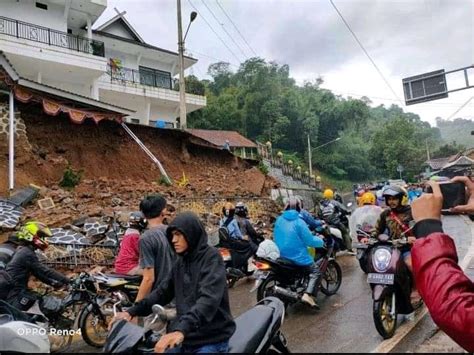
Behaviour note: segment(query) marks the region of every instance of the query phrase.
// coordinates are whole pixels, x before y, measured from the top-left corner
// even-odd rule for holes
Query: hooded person
[[[144,299],[124,312],[118,313],[114,320],[119,319],[131,320],[134,316],[145,316],[152,313],[152,305],[157,304],[166,305],[175,297],[177,317],[169,326],[170,332],[162,337],[155,347],[155,352],[163,352],[169,348],[183,352],[228,352],[228,342],[235,330],[235,325],[230,310],[224,263],[219,253],[215,248],[208,246],[206,233],[204,227],[198,217],[192,212],[179,213],[170,224],[166,233],[168,239],[178,256],[177,260],[170,272],[168,280],[155,289]]]

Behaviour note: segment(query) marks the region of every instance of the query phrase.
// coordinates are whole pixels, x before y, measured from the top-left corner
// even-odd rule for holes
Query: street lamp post
[[[178,45],[179,67],[179,80],[180,102],[180,128],[185,129],[187,124],[186,111],[185,85],[184,70],[184,46],[185,40],[191,24],[197,16],[197,13],[193,11],[190,16],[190,21],[187,28],[185,36],[183,37],[182,29],[181,12],[181,0],[177,0],[177,6],[178,28]]]

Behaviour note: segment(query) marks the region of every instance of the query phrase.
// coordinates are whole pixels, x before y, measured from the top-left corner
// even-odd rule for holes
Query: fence
[[[289,161],[284,162],[283,155],[275,154],[274,153],[270,145],[257,142],[257,148],[259,156],[268,161],[271,167],[273,167],[281,169],[284,176],[291,176],[295,180],[307,185],[313,188],[320,190],[321,188],[321,183],[316,175],[310,176],[308,171],[303,171],[302,167],[298,166]]]
[[[0,16],[0,34],[8,35],[13,37],[25,39],[58,47],[67,48],[75,51],[92,54],[98,56],[104,57],[105,53],[103,42],[79,36],[32,24]]]
[[[50,244],[46,250],[42,252],[38,252],[39,254],[40,261],[46,265],[54,267],[62,266],[67,267],[75,267],[79,266],[83,267],[102,266],[110,266],[114,265],[115,258],[119,248],[116,246],[91,245],[75,244]]]

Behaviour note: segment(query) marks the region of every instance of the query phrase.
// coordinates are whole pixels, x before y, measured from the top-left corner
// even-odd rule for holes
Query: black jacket
[[[127,311],[131,315],[145,316],[151,313],[152,304],[159,304],[166,305],[175,297],[177,317],[170,327],[170,331],[179,331],[184,333],[184,345],[204,345],[228,340],[235,331],[235,325],[230,310],[226,277],[226,272],[223,261],[217,250],[207,245],[207,235],[202,224],[196,215],[190,212],[180,214],[172,221],[167,230],[167,236],[170,241],[172,231],[179,230],[183,233],[188,243],[188,249],[184,255],[179,255],[168,280],[152,291],[148,297],[138,303]]]
[[[27,289],[28,280],[31,274],[43,282],[54,286],[69,283],[69,278],[47,267],[40,262],[34,250],[33,246],[20,246],[17,250],[12,259],[8,264],[5,270],[12,279],[12,288],[8,294],[8,298],[16,297],[20,292]]]

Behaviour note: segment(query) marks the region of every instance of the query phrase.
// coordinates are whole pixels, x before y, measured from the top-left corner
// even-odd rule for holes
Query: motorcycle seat
[[[115,273],[109,273],[104,275],[108,276],[106,277],[117,278],[122,278],[128,281],[136,283],[140,283],[142,279],[142,276],[140,275],[131,275]]]
[[[229,353],[255,353],[260,345],[262,340],[265,335],[272,320],[273,314],[273,309],[263,305],[257,305],[235,319],[236,329],[229,341]]]

